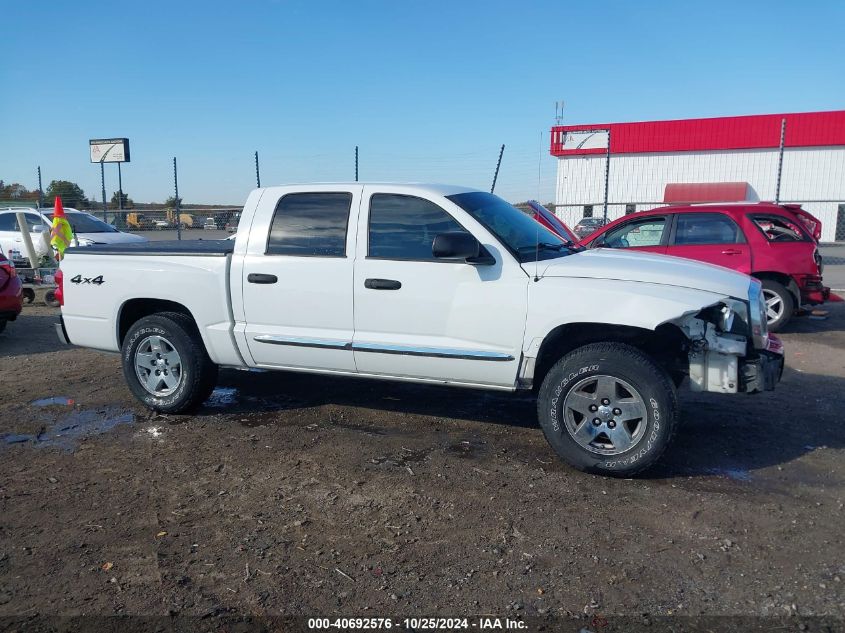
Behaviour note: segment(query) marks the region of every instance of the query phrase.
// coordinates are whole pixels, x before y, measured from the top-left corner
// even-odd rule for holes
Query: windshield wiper
[[[557,243],[540,242],[535,244],[523,246],[518,249],[520,251],[530,250],[531,251],[535,250],[546,251],[551,250],[555,251],[559,251],[565,248],[570,248],[569,243]]]

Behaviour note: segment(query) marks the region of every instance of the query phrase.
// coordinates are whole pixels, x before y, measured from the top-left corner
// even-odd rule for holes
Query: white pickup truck
[[[271,187],[254,190],[246,201],[235,239],[69,248],[62,263],[60,336],[71,344],[121,353],[126,381],[135,396],[152,409],[176,414],[198,407],[214,388],[219,367],[276,369],[462,386],[484,389],[537,391],[539,424],[559,457],[580,469],[628,477],[654,463],[670,442],[678,415],[675,389],[687,375],[694,390],[730,393],[772,390],[783,372],[782,345],[768,334],[760,283],[740,273],[684,259],[606,249],[580,250],[493,194],[453,186],[345,183]]]

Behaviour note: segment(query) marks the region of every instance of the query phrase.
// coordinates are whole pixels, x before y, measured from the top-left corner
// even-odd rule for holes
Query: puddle
[[[32,440],[36,436],[25,434],[9,434],[4,436],[4,440],[6,444],[11,444],[22,443],[27,442]]]
[[[68,451],[73,451],[81,440],[108,432],[119,426],[134,423],[134,414],[111,409],[106,409],[101,411],[91,410],[75,411],[49,426],[43,428],[36,434],[9,434],[2,436],[3,443],[7,445],[27,443],[32,443],[39,447],[53,447]]]
[[[34,400],[30,404],[37,407],[58,406],[73,406],[75,403],[73,399],[63,396],[54,396],[56,397],[51,397]]]
[[[727,478],[736,481],[741,481],[745,482],[753,480],[749,471],[742,469],[720,468],[707,468],[706,473],[712,475]]]
[[[213,390],[213,392],[205,402],[203,406],[214,408],[224,407],[236,404],[239,399],[239,393],[236,388],[218,387]]]
[[[233,387],[217,387],[203,404],[203,408],[209,414],[217,415],[224,414],[234,416],[235,421],[243,426],[252,427],[268,425],[276,421],[277,415],[286,410],[302,406],[300,401],[285,395],[275,395],[267,397],[259,397],[243,394],[239,388]],[[177,416],[168,421],[173,425],[183,423]]]

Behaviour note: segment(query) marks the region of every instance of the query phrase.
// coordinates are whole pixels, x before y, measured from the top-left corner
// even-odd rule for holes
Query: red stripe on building
[[[564,135],[569,131],[610,130],[611,154],[758,149],[779,148],[782,119],[786,119],[785,147],[845,146],[845,109],[840,111],[759,115],[697,119],[582,125],[556,126],[551,129],[551,155],[558,156],[605,154],[605,149],[564,149]]]

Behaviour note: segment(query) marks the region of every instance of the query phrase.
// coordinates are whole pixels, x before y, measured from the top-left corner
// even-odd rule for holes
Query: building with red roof
[[[582,216],[603,216],[607,181],[607,216],[611,218],[669,203],[775,200],[800,204],[823,221],[823,241],[845,240],[845,110],[835,111],[620,123],[556,126],[552,128],[550,151],[558,160],[555,204],[558,215],[569,224],[575,224]]]

